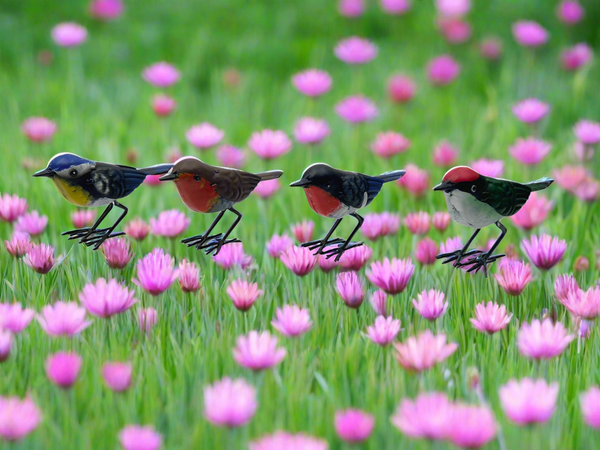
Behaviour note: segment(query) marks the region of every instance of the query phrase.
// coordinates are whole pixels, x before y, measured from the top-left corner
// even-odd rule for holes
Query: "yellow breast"
[[[75,205],[84,207],[89,206],[92,200],[89,194],[83,189],[79,186],[70,184],[69,182],[57,176],[53,176],[52,180],[60,193],[67,201]]]

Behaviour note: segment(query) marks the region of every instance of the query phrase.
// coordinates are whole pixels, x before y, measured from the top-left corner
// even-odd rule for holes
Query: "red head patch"
[[[458,166],[449,170],[444,176],[442,181],[449,181],[454,183],[467,182],[473,181],[477,180],[480,176],[477,172],[469,167],[465,166]]]

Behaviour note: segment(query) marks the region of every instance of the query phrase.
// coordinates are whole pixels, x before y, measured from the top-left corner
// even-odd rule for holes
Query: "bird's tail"
[[[264,172],[254,174],[258,176],[259,176],[261,180],[262,181],[271,180],[279,178],[283,175],[283,171],[279,170],[271,170]]]
[[[139,172],[141,172],[146,175],[159,175],[166,174],[173,166],[173,164],[169,163],[165,163],[163,164],[159,164],[143,168],[141,168],[135,169]]]
[[[375,177],[373,178],[377,178],[381,180],[385,183],[394,181],[399,179],[403,176],[405,175],[406,171],[404,170],[394,170],[396,171],[392,171],[386,172]]]
[[[524,184],[529,187],[532,191],[536,191],[543,190],[549,187],[554,181],[553,179],[546,177],[530,182]]]

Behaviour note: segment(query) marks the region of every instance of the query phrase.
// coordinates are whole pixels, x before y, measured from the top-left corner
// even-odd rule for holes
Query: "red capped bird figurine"
[[[317,249],[314,255],[323,254],[328,259],[336,255],[335,261],[339,261],[343,253],[348,249],[362,245],[362,242],[351,242],[352,238],[362,225],[364,220],[356,211],[370,204],[379,193],[384,183],[394,181],[400,178],[406,173],[403,169],[384,173],[377,176],[364,175],[360,173],[340,170],[323,163],[316,163],[306,168],[302,175],[301,179],[291,184],[290,187],[302,187],[312,210],[322,216],[337,219],[323,239],[303,243],[302,246],[313,250]],[[347,239],[329,239],[342,220],[346,215],[350,215],[357,219],[358,223]],[[325,247],[333,245],[336,247],[324,251]]]
[[[234,242],[242,242],[238,239],[227,239],[242,218],[242,214],[235,209],[234,205],[246,199],[261,181],[277,179],[284,173],[280,170],[273,170],[254,174],[236,169],[209,165],[194,157],[188,156],[176,161],[170,171],[158,179],[162,181],[173,181],[184,204],[193,211],[203,213],[219,213],[205,233],[187,238],[180,241],[189,247],[194,246],[199,250],[203,249],[207,255],[214,252],[216,256],[223,245]],[[237,216],[233,223],[225,233],[209,235],[228,209]]]
[[[455,261],[453,265],[457,267],[471,266],[467,272],[477,271],[483,268],[484,273],[487,278],[487,265],[501,258],[504,254],[493,255],[494,251],[505,236],[508,231],[500,221],[504,218],[516,214],[524,205],[532,192],[546,189],[553,183],[553,179],[546,177],[527,183],[521,183],[503,179],[484,176],[469,167],[463,166],[451,168],[444,176],[442,182],[432,189],[444,193],[448,211],[453,220],[462,225],[476,229],[462,249],[452,252],[436,255],[437,259],[445,258],[443,264]],[[477,250],[467,251],[470,245],[481,229],[494,223],[502,232],[488,252]]]

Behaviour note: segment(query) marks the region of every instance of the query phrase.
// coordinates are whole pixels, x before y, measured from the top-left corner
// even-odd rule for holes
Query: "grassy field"
[[[410,13],[401,17],[386,16],[373,0],[362,17],[350,20],[339,15],[336,3],[313,0],[298,2],[225,0],[208,2],[130,0],[122,17],[107,24],[90,19],[85,1],[37,2],[0,0],[0,159],[3,169],[0,191],[26,198],[30,208],[48,216],[49,224],[39,241],[51,244],[66,258],[47,275],[39,275],[3,249],[0,253],[1,302],[18,302],[37,311],[56,300],[77,301],[84,285],[99,278],[116,278],[135,290],[139,305],[112,319],[93,318],[93,324],[75,339],[50,338],[35,320],[15,338],[10,358],[0,365],[0,395],[23,397],[29,393],[44,415],[38,429],[14,446],[0,440],[0,448],[39,449],[117,449],[119,431],[127,424],[152,424],[164,437],[164,449],[246,449],[249,441],[279,429],[312,434],[328,441],[330,449],[350,448],[335,435],[334,411],[354,406],[375,415],[375,431],[360,449],[445,448],[446,444],[407,439],[389,421],[400,400],[428,389],[446,392],[450,398],[475,403],[480,401],[468,384],[474,369],[479,373],[483,394],[493,410],[507,449],[592,449],[600,445],[600,434],[582,423],[578,394],[600,381],[600,337],[595,323],[589,339],[572,343],[561,356],[538,363],[519,354],[515,341],[520,324],[539,317],[555,302],[553,285],[556,275],[572,273],[577,256],[589,259],[590,269],[574,273],[581,286],[587,288],[599,278],[595,252],[600,249],[599,202],[585,203],[554,184],[545,194],[555,203],[548,219],[529,233],[504,220],[509,232],[500,249],[535,234],[547,233],[568,241],[564,259],[548,273],[534,268],[534,278],[520,297],[507,296],[493,276],[469,275],[440,264],[416,268],[406,291],[390,299],[393,316],[403,322],[399,342],[428,328],[460,346],[449,359],[421,375],[408,373],[395,360],[393,347],[379,348],[363,335],[376,316],[367,299],[358,312],[345,307],[335,289],[336,273],[317,270],[300,279],[266,251],[265,244],[273,234],[289,233],[290,225],[305,219],[315,221],[315,238],[324,234],[333,221],[313,214],[302,192],[287,187],[309,164],[319,161],[373,175],[412,163],[430,172],[432,188],[447,170],[433,165],[431,152],[443,138],[460,148],[460,165],[482,158],[505,160],[505,178],[524,181],[552,175],[555,169],[574,162],[572,126],[580,119],[600,120],[600,70],[597,63],[574,74],[560,68],[559,55],[565,47],[584,41],[597,51],[600,43],[600,11],[594,1],[582,1],[587,13],[583,22],[567,29],[555,16],[555,2],[539,0],[476,2],[468,16],[474,36],[463,45],[448,45],[436,29],[433,1],[416,1]],[[254,262],[247,270],[222,271],[210,258],[177,242],[152,235],[142,242],[131,241],[134,258],[123,271],[109,269],[101,253],[66,240],[60,233],[71,228],[70,214],[76,209],[62,198],[47,179],[30,177],[58,152],[73,152],[90,159],[127,164],[126,153],[136,150],[138,167],[164,162],[171,148],[178,147],[185,154],[200,156],[184,136],[193,124],[208,121],[226,132],[223,142],[244,148],[252,132],[267,128],[284,130],[291,138],[295,120],[304,115],[326,118],[332,134],[314,149],[295,142],[290,154],[265,162],[248,150],[245,170],[283,169],[282,189],[267,201],[253,195],[238,207],[244,218],[234,233]],[[276,307],[294,303],[310,310],[313,328],[298,340],[279,337],[288,354],[278,367],[256,374],[238,365],[231,354],[237,337],[252,330],[270,330]],[[505,418],[497,390],[511,378],[540,377],[561,384],[556,410],[549,423],[520,428]],[[234,430],[212,426],[203,415],[203,387],[225,376],[244,378],[258,390],[258,411],[248,425]],[[178,262],[185,258],[201,267],[201,293],[184,294],[176,284],[156,298],[134,285],[135,262],[156,247],[164,248]],[[530,131],[512,115],[512,105],[529,96],[549,102],[551,111],[538,133],[553,146],[544,162],[530,169],[511,158],[507,148]],[[167,209],[180,209],[192,220],[185,236],[204,232],[214,216],[195,214],[183,205],[172,183],[155,187],[143,185],[122,202],[131,209],[125,223],[137,216],[147,221]],[[363,213],[389,211],[404,217],[413,211],[445,211],[444,195],[430,190],[418,198],[390,182]],[[141,79],[143,68],[164,59],[182,71],[181,82],[167,90],[179,103],[172,117],[157,119],[149,104],[157,90]],[[43,366],[47,355],[61,350],[76,351],[84,360],[79,378],[72,390],[64,391],[49,383]],[[356,34],[371,39],[380,49],[377,58],[367,65],[351,67],[336,59],[332,50],[340,39]],[[503,303],[514,316],[508,328],[491,337],[480,333],[468,322],[481,301]],[[380,115],[370,123],[351,126],[335,114],[334,107],[344,97],[361,93],[376,101]],[[289,81],[294,73],[313,67],[328,71],[333,79],[332,91],[315,101],[299,94]],[[417,239],[403,225],[396,234],[371,243],[373,263],[386,257],[413,258]],[[454,84],[440,89],[428,83],[424,68],[431,57],[448,52],[463,66]],[[534,52],[517,46],[511,34],[511,23],[523,19],[537,20],[550,32],[549,44]],[[447,314],[433,324],[420,317],[410,301],[425,289],[443,289],[450,304]],[[246,314],[236,310],[225,291],[231,280],[241,277],[257,282],[264,294]],[[118,395],[106,388],[100,373],[103,362],[132,361],[133,379],[131,390]],[[369,150],[379,131],[399,131],[413,142],[409,151],[384,161]],[[76,49],[59,48],[51,41],[50,28],[62,21],[76,21],[89,29],[88,41]],[[397,71],[412,76],[419,88],[413,102],[397,106],[386,98],[386,81]],[[33,144],[24,137],[19,127],[27,117],[40,115],[57,122],[58,130],[50,143]],[[498,35],[504,43],[503,58],[490,64],[478,55],[477,41],[488,34]],[[142,305],[158,309],[159,322],[147,337],[139,330],[135,312]],[[465,241],[471,231],[453,222],[444,234],[433,228],[427,235],[437,243],[458,235]],[[232,67],[240,73],[239,86],[229,87],[222,79]],[[480,246],[498,235],[496,227],[485,228],[476,241]],[[562,305],[557,305],[558,319],[571,329],[574,322]],[[49,49],[53,58],[49,66],[38,63],[38,52]],[[0,238],[10,239],[12,226],[0,221]],[[207,163],[217,163],[215,149],[199,154]],[[355,223],[350,217],[338,229],[342,237]],[[368,297],[376,290],[361,270]],[[599,157],[589,166],[598,178]],[[496,439],[485,448],[502,448]]]

